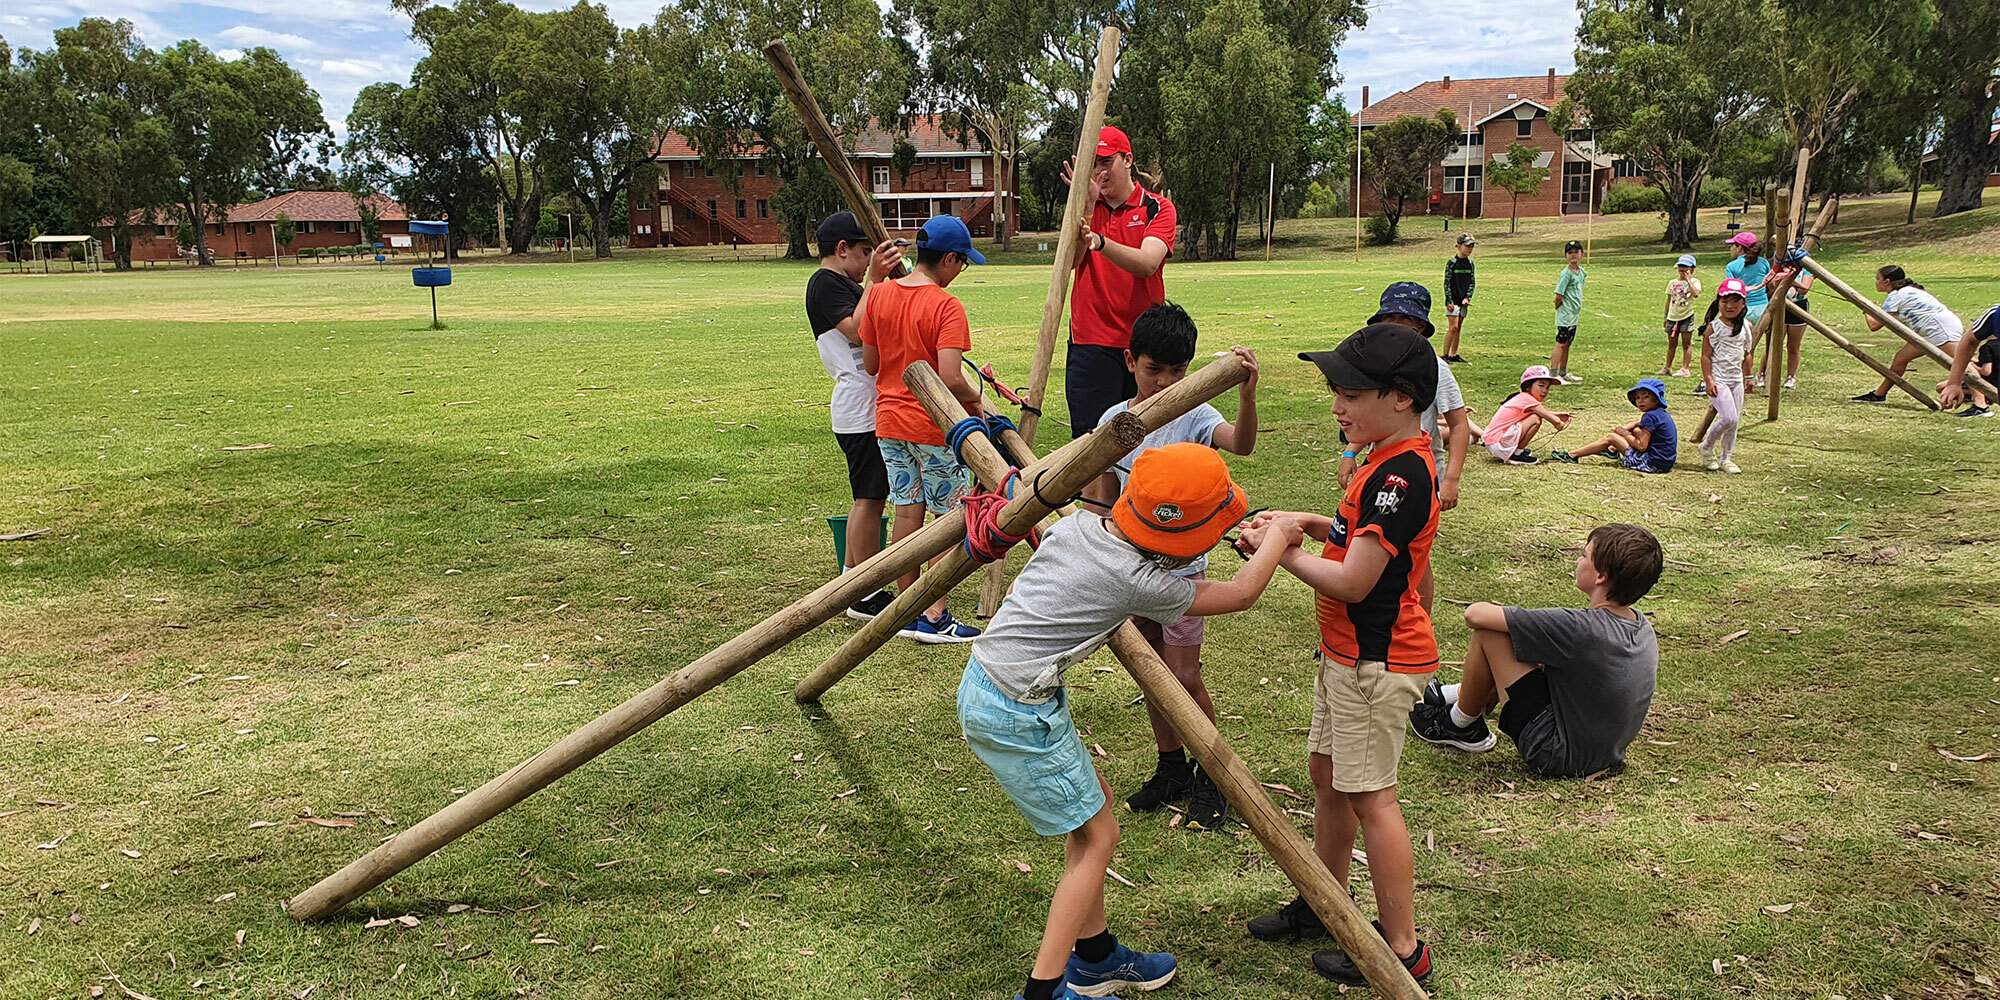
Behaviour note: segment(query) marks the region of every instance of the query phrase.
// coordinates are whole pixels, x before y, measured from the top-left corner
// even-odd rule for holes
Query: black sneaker
[[[1518,465],[1534,465],[1540,462],[1531,450],[1522,449],[1517,451],[1507,460],[1507,464]]]
[[[1982,407],[1974,405],[1966,408],[1956,413],[1955,416],[1963,418],[1973,418],[1988,417],[1993,415],[1992,409],[1987,407]]]
[[[1565,450],[1558,449],[1551,452],[1552,459],[1560,463],[1569,464],[1579,464],[1578,459]]]
[[[1222,830],[1228,814],[1228,802],[1218,787],[1198,765],[1193,771],[1187,817],[1187,828],[1211,831]]]
[[[1318,951],[1311,956],[1315,970],[1325,977],[1347,986],[1368,986],[1368,981],[1354,962],[1344,951],[1336,948]],[[1432,960],[1427,944],[1420,939],[1411,955],[1400,959],[1418,985],[1427,985],[1432,973]],[[1377,932],[1381,934],[1381,926],[1378,920],[1374,925]]]
[[[1266,941],[1292,941],[1329,936],[1329,932],[1303,896],[1298,896],[1275,911],[1248,921],[1247,928],[1253,938]]]
[[[1886,401],[1886,395],[1877,393],[1870,391],[1851,397],[1851,401],[1869,403],[1878,403]]]
[[[1447,704],[1441,683],[1433,676],[1424,687],[1421,704],[1425,706],[1434,706],[1442,708]]]
[[[849,606],[845,612],[846,617],[859,621],[868,621],[885,611],[894,600],[894,595],[884,588]]]
[[[1136,812],[1153,812],[1165,808],[1168,804],[1188,799],[1193,782],[1191,768],[1176,770],[1160,767],[1137,791],[1126,800],[1127,807]]]
[[[1487,752],[1495,747],[1497,740],[1483,718],[1475,718],[1471,725],[1463,727],[1453,725],[1450,706],[1423,704],[1412,709],[1410,713],[1411,728],[1418,738],[1428,743],[1474,753]]]

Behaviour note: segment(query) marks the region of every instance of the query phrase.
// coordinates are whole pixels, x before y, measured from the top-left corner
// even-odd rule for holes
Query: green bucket
[[[845,569],[845,558],[846,536],[848,517],[843,515],[827,517],[827,522],[832,532],[836,558],[836,575]],[[881,546],[886,549],[890,536],[890,518],[886,515],[882,518],[881,533]]]

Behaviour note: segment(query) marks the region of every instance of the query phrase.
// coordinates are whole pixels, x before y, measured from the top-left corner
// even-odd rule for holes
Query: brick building
[[[1450,76],[1421,84],[1372,104],[1364,86],[1358,124],[1363,133],[1407,114],[1432,115],[1443,109],[1452,110],[1465,134],[1456,148],[1431,168],[1429,195],[1405,204],[1406,215],[1436,214],[1508,217],[1514,197],[1502,189],[1494,189],[1489,214],[1484,182],[1486,165],[1505,158],[1508,148],[1518,141],[1539,151],[1534,165],[1550,169],[1550,176],[1537,192],[1519,196],[1519,216],[1532,217],[1584,212],[1601,202],[1611,183],[1643,183],[1635,165],[1597,149],[1588,130],[1572,129],[1567,137],[1558,136],[1549,117],[1563,97],[1564,77],[1551,68],[1544,75],[1455,80]],[[1380,204],[1372,185],[1363,182],[1359,197],[1363,213],[1379,212]]]
[[[781,223],[771,208],[771,199],[783,184],[753,148],[737,159],[738,179],[733,191],[713,167],[706,166],[684,136],[670,132],[660,141],[658,185],[651,198],[639,191],[628,198],[630,246],[637,247],[741,243],[766,244],[784,242]],[[974,134],[962,139],[929,116],[918,118],[905,138],[916,150],[916,162],[905,177],[891,164],[897,138],[893,132],[871,127],[857,136],[850,159],[859,177],[874,190],[878,210],[891,233],[913,233],[926,218],[944,213],[962,218],[976,237],[993,237],[997,159]],[[1017,188],[1011,183],[1005,220],[1013,232],[1019,232]]]
[[[364,242],[360,213],[351,194],[341,191],[294,191],[231,207],[221,214],[224,221],[206,222],[205,243],[214,260],[267,259],[275,254],[290,255],[308,248],[358,245]],[[178,244],[178,215],[138,222],[133,227],[132,260],[139,261],[191,260],[195,247]],[[375,211],[384,243],[389,236],[408,234],[408,214],[395,200],[378,194],[367,199]],[[288,247],[275,243],[273,226],[278,215],[285,214],[295,225],[295,238]],[[112,256],[108,243],[112,236],[108,227],[100,227],[100,238],[106,240],[106,256]]]
[[[1926,183],[1937,183],[1941,180],[1937,163],[1940,155],[1934,150],[1926,152],[1921,160],[1922,175]],[[1996,169],[1987,176],[1983,186],[1989,188],[2000,188],[2000,169]],[[1989,146],[2000,145],[2000,124],[1996,124],[1988,139]]]

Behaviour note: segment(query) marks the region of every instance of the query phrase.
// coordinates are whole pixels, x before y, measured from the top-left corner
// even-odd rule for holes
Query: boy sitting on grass
[[[1213,547],[1247,512],[1247,499],[1214,449],[1180,442],[1140,454],[1108,519],[1086,512],[1064,518],[1048,530],[985,632],[976,639],[956,699],[967,746],[989,769],[1037,834],[1067,837],[1065,866],[1021,1000],[1107,996],[1120,989],[1153,990],[1173,979],[1177,963],[1168,953],[1137,953],[1118,943],[1107,927],[1103,892],[1106,870],[1120,839],[1119,823],[1108,805],[1109,793],[1078,738],[1063,681],[1064,671],[1093,653],[1131,616],[1163,622],[1246,610],[1263,594],[1285,550],[1296,550],[1303,532],[1295,519],[1270,519],[1252,559],[1229,581],[1191,580],[1172,572]]]
[[[1627,469],[1646,474],[1663,474],[1671,471],[1677,459],[1677,428],[1667,408],[1665,383],[1656,378],[1646,378],[1639,381],[1628,393],[1628,399],[1640,412],[1640,417],[1626,424],[1615,427],[1605,436],[1572,452],[1554,449],[1551,456],[1557,461],[1575,464],[1582,458],[1600,454],[1611,454]]]
[[[1122,490],[1136,457],[1166,445],[1189,442],[1240,455],[1250,455],[1257,437],[1255,356],[1249,350],[1238,346],[1231,350],[1249,369],[1252,376],[1240,385],[1236,423],[1228,422],[1214,406],[1205,403],[1146,436],[1142,444],[1084,490],[1085,497],[1107,511]],[[1136,397],[1108,407],[1098,426],[1184,379],[1196,349],[1197,328],[1183,308],[1169,302],[1150,307],[1134,322],[1124,360],[1136,383]],[[1214,783],[1188,760],[1179,734],[1153,704],[1146,705],[1159,756],[1155,772],[1126,802],[1134,812],[1155,812],[1176,801],[1188,801],[1188,827],[1197,830],[1218,830],[1227,814],[1227,801]],[[1200,673],[1204,622],[1199,616],[1189,616],[1160,624],[1139,616],[1134,623],[1202,710],[1213,720],[1216,712]],[[1172,575],[1193,580],[1204,580],[1208,557],[1204,552]]]
[[[1405,736],[1405,720],[1439,663],[1430,615],[1420,597],[1439,518],[1435,459],[1418,417],[1437,392],[1438,360],[1421,333],[1386,321],[1359,329],[1333,350],[1299,355],[1318,366],[1335,396],[1333,414],[1351,444],[1372,449],[1370,463],[1348,485],[1336,515],[1262,514],[1243,534],[1249,544],[1268,544],[1262,533],[1290,518],[1301,522],[1307,535],[1326,543],[1319,557],[1288,544],[1281,566],[1314,589],[1321,642],[1309,738],[1309,771],[1315,790],[1314,849],[1339,883],[1347,884],[1357,832],[1365,836],[1380,933],[1420,984],[1432,974],[1431,951],[1415,934],[1413,852],[1398,798],[1397,767]],[[1254,938],[1272,940],[1324,935],[1327,931],[1302,897],[1248,923]],[[1347,986],[1367,985],[1352,958],[1336,947],[1311,956],[1317,972]]]
[[[1542,777],[1577,778],[1623,769],[1626,750],[1640,730],[1656,686],[1659,650],[1653,625],[1632,606],[1650,590],[1662,573],[1663,553],[1655,537],[1642,526],[1609,523],[1593,530],[1575,567],[1575,586],[1590,598],[1586,608],[1527,609],[1482,602],[1468,606],[1463,617],[1472,631],[1460,684],[1427,686],[1423,703],[1409,713],[1411,729],[1425,742],[1471,752],[1489,751],[1497,744],[1483,717],[1505,695],[1498,726],[1511,737],[1527,770]]]

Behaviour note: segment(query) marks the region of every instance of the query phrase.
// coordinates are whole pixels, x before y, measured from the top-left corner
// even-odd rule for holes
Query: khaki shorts
[[[1364,660],[1355,668],[1321,657],[1319,664],[1308,744],[1309,752],[1331,757],[1334,789],[1349,793],[1374,791],[1396,785],[1399,760],[1409,725],[1409,713],[1422,698],[1423,689],[1435,672],[1399,673],[1388,671],[1385,662]]]

